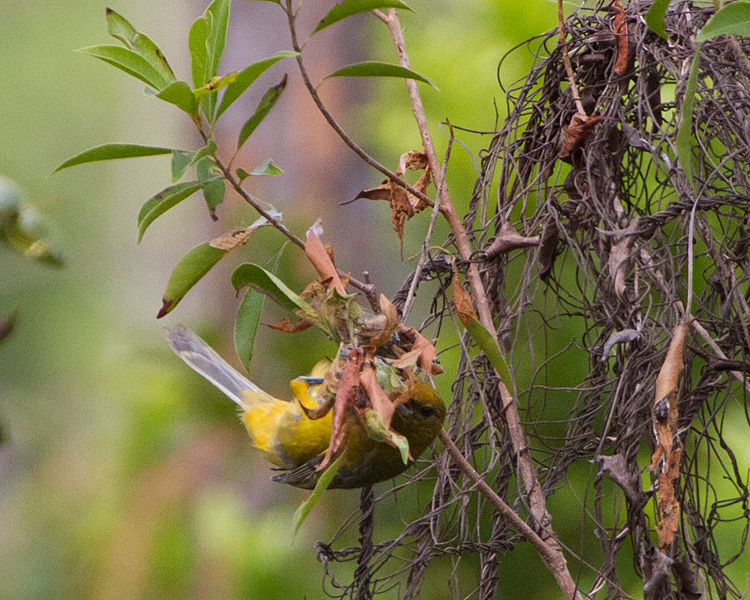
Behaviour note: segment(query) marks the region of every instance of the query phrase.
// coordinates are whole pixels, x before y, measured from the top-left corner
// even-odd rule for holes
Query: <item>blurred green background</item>
[[[232,325],[238,303],[228,279],[233,267],[246,259],[264,264],[284,242],[275,231],[259,231],[247,246],[205,278],[162,323],[155,320],[164,286],[176,261],[192,246],[257,218],[230,193],[213,223],[196,195],[151,226],[140,245],[136,245],[136,217],[143,202],[170,183],[168,157],[88,165],[50,176],[57,164],[88,147],[115,141],[194,149],[201,146],[188,120],[173,107],[144,96],[142,84],[74,49],[109,42],[104,21],[105,2],[93,0],[70,3],[0,1],[0,135],[0,173],[18,183],[49,224],[53,241],[65,254],[66,267],[52,270],[0,247],[0,316],[19,309],[16,330],[0,347],[0,416],[6,439],[0,451],[0,599],[321,598],[322,570],[313,550],[314,540],[329,540],[358,504],[358,492],[327,493],[292,543],[292,513],[308,493],[268,482],[269,466],[255,458],[230,403],[168,351],[161,329],[180,322],[198,331],[233,364]],[[338,206],[381,178],[358,162],[328,129],[303,90],[295,65],[286,61],[264,76],[267,88],[289,72],[289,88],[269,119],[263,123],[236,165],[250,168],[270,156],[286,173],[251,189],[285,214],[285,222],[299,235],[320,215],[340,267],[357,275],[366,269],[381,292],[392,296],[414,265],[428,218],[407,223],[403,263],[386,204],[362,202]],[[458,125],[489,132],[506,109],[495,72],[502,55],[516,44],[555,25],[556,6],[550,2],[413,0],[414,13],[401,15],[413,68],[434,80],[441,92],[422,86],[424,102],[433,125],[446,118]],[[394,167],[400,154],[421,146],[402,81],[330,81],[320,91],[347,131],[384,163]],[[336,68],[361,59],[397,60],[386,28],[369,14],[335,26],[311,42],[307,61],[316,81]],[[189,78],[187,31],[208,2],[122,0],[110,5],[158,43],[180,78]],[[261,329],[251,378],[271,393],[288,398],[288,380],[309,370],[321,355],[336,351],[313,330],[291,337]],[[272,3],[234,1],[224,73],[290,47],[283,14]],[[515,568],[542,570],[528,549],[521,547],[500,566],[506,597],[548,597],[554,585],[547,574],[519,579]],[[452,153],[449,184],[459,212],[466,208],[476,174],[473,158],[457,144]],[[232,148],[239,127],[265,90],[262,84],[229,112],[218,138]],[[314,274],[296,249],[285,249],[280,276],[299,290]],[[424,598],[452,598],[445,581],[454,568],[449,560],[438,560],[427,577]],[[502,65],[504,83],[521,78],[531,63],[531,52],[521,50]],[[400,525],[399,510],[378,511],[378,537],[395,536]],[[334,2],[305,2],[301,27],[308,32]],[[430,289],[425,288],[409,323],[416,326],[427,313]],[[456,370],[448,354],[440,387],[447,397]],[[428,502],[427,492],[404,493],[410,512]],[[489,141],[489,135],[463,137],[475,154]],[[461,572],[472,580],[479,566],[466,560]],[[263,322],[276,323],[283,315],[269,306]],[[335,573],[347,582],[353,568],[342,564]],[[555,514],[580,514],[575,501]],[[440,153],[446,138],[433,126]],[[454,341],[446,337],[437,343],[440,352]],[[447,233],[440,227],[433,240],[440,242]],[[570,523],[573,539],[581,523]]]

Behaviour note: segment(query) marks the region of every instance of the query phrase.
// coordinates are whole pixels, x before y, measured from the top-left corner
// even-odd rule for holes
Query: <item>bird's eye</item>
[[[433,416],[436,414],[434,408],[428,405],[420,405],[415,406],[420,415],[424,418],[428,418]]]

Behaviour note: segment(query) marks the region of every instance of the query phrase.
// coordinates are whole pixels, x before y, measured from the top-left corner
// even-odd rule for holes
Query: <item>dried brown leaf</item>
[[[209,245],[214,248],[222,250],[230,251],[247,243],[252,233],[258,226],[252,226],[245,229],[236,230],[213,239],[209,241]]]
[[[622,7],[619,0],[613,0],[611,7],[615,15],[614,22],[614,29],[617,41],[617,56],[614,68],[615,75],[622,75],[626,73],[629,67],[629,44],[628,27],[625,12]]]
[[[474,310],[472,301],[470,296],[463,287],[457,268],[454,266],[454,272],[452,284],[453,290],[453,298],[455,307],[460,321],[466,326],[467,324],[478,320],[478,316]]]
[[[559,238],[558,227],[554,216],[550,214],[547,219],[543,228],[541,238],[537,259],[538,263],[539,276],[542,281],[546,281],[551,274],[557,254]]]
[[[394,404],[377,381],[375,372],[371,364],[365,364],[362,369],[360,376],[361,384],[368,396],[373,410],[379,415],[383,423],[387,429],[391,429],[391,421],[395,408]]]
[[[316,230],[319,229],[320,220],[317,220],[315,224],[307,231],[307,237],[305,245],[305,251],[309,259],[318,272],[322,281],[329,280],[328,288],[335,288],[341,295],[345,295],[346,291],[335,266],[328,251],[320,239]]]
[[[366,335],[369,336],[369,341],[374,347],[379,347],[390,341],[400,325],[398,313],[396,308],[385,295],[381,294],[379,299],[379,303],[381,314],[377,315],[373,318],[366,321],[365,326],[367,329]]]
[[[303,318],[299,319],[295,322],[290,322],[287,318],[283,318],[278,324],[267,325],[272,329],[285,333],[298,333],[304,331],[314,324],[310,321]]]
[[[602,116],[594,115],[589,116],[581,113],[575,113],[572,118],[570,123],[566,129],[563,142],[560,153],[560,159],[568,158],[574,151],[582,146],[593,131],[596,124],[601,120]]]
[[[341,371],[341,377],[338,382],[336,390],[336,395],[333,407],[331,436],[329,447],[321,464],[317,467],[317,471],[322,472],[343,452],[350,427],[354,424],[353,413],[350,409],[357,406],[360,393],[360,373],[364,360],[364,355],[356,349],[352,349],[349,353],[346,361]]]
[[[611,248],[608,260],[608,265],[610,276],[612,280],[617,297],[621,299],[625,298],[626,284],[625,279],[633,245],[636,237],[632,235],[624,235],[618,243]],[[637,221],[629,226],[625,231],[635,231]]]
[[[680,507],[675,495],[673,481],[679,477],[679,466],[682,450],[677,449],[668,456],[667,467],[659,476],[659,496],[658,500],[660,519],[658,527],[658,541],[660,549],[670,545],[674,540],[675,534],[679,527],[679,513]]]
[[[330,395],[325,395],[319,402],[318,407],[310,408],[306,407],[298,397],[297,401],[303,411],[309,419],[316,420],[324,417],[333,407],[335,403],[335,397]]]
[[[526,237],[520,235],[509,222],[505,222],[501,228],[492,243],[481,252],[486,260],[491,260],[500,255],[515,249],[534,246],[540,245],[540,236]]]
[[[391,364],[398,368],[405,368],[418,363],[421,368],[427,373],[431,375],[437,375],[443,372],[442,368],[434,362],[437,353],[434,345],[415,329],[411,328],[403,328],[402,332],[406,335],[414,339],[411,350],[407,352]]]

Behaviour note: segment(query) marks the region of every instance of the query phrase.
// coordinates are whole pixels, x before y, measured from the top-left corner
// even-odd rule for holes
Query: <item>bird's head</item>
[[[417,380],[416,383],[414,396],[395,410],[392,421],[393,429],[407,438],[409,442],[410,451],[415,460],[432,443],[439,433],[446,415],[446,407],[442,399],[435,389],[421,380]]]

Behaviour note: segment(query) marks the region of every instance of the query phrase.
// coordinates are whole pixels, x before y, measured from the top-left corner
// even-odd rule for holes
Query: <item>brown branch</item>
[[[567,564],[550,525],[551,518],[546,508],[546,502],[529,453],[525,433],[521,425],[515,400],[508,386],[515,387],[513,381],[501,381],[499,386],[509,431],[514,449],[518,457],[518,464],[529,499],[530,511],[535,521],[536,529],[544,533],[545,554],[539,554],[553,574],[568,598],[580,597],[567,570]],[[456,244],[463,260],[470,261],[472,253],[470,241],[448,193],[440,167],[416,81],[407,79],[406,84],[413,110],[431,169],[435,177],[435,184],[440,192],[440,211],[445,217],[456,240]],[[472,290],[480,323],[498,340],[485,290],[476,264],[469,262],[467,270],[467,279]],[[401,67],[411,68],[397,11],[391,8],[387,15],[377,14],[388,26],[393,38]],[[571,582],[572,588],[567,584],[560,581]]]
[[[241,184],[221,161],[218,157],[214,156],[215,163],[222,172],[225,179],[238,194],[263,217],[267,220],[269,224],[278,230],[292,242],[303,250],[305,249],[305,243],[293,233],[280,221],[263,208],[260,201],[244,189]],[[349,274],[337,269],[338,275],[349,277],[349,283],[355,288],[363,292],[368,302],[376,312],[380,312],[378,294],[374,285],[370,283],[360,281],[349,275]]]
[[[534,546],[542,561],[551,573],[567,598],[581,598],[578,588],[568,571],[566,562],[559,549],[555,550],[549,543],[541,538],[486,482],[463,455],[445,430],[441,429],[439,437],[451,457],[461,470],[476,486],[479,491],[491,502],[498,512],[511,522],[521,535]]]
[[[577,112],[582,115],[587,115],[580,99],[580,95],[576,84],[574,72],[567,48],[565,22],[563,11],[563,0],[558,0],[557,4],[558,8],[558,20],[559,42],[567,75],[572,97],[575,103]]]
[[[412,186],[370,155],[355,142],[342,128],[326,108],[310,78],[302,58],[302,47],[299,42],[295,25],[296,15],[292,8],[292,0],[286,0],[286,5],[283,7],[287,15],[293,50],[298,53],[296,57],[298,67],[304,83],[317,108],[332,128],[347,146],[352,150],[367,164],[379,171],[399,186],[407,190],[428,206],[433,207],[433,201],[423,193]]]

